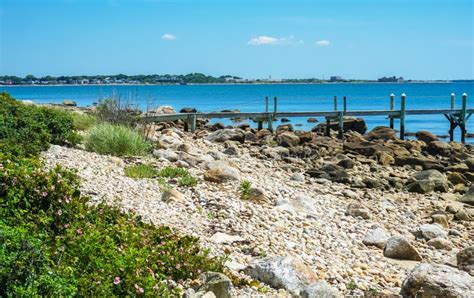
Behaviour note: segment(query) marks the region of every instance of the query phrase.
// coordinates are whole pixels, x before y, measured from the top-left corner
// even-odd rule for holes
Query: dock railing
[[[407,95],[403,93],[400,98],[400,109],[395,111],[395,94],[390,94],[390,101],[389,110],[347,110],[347,97],[343,96],[343,111],[338,111],[337,96],[334,96],[334,111],[307,111],[281,112],[277,111],[278,101],[277,97],[274,97],[274,102],[273,111],[269,113],[269,97],[265,97],[265,112],[235,112],[183,113],[169,114],[150,116],[143,118],[148,122],[167,122],[179,120],[185,121],[192,132],[196,131],[196,123],[197,119],[251,119],[258,123],[257,128],[262,130],[264,121],[268,124],[268,129],[273,132],[273,120],[283,117],[287,118],[296,117],[325,117],[326,121],[326,135],[329,135],[330,131],[331,122],[338,122],[338,137],[342,139],[344,130],[344,117],[385,116],[389,119],[389,125],[393,130],[395,122],[395,118],[399,120],[399,127],[400,139],[405,139],[405,122],[407,116],[416,115],[444,115],[450,123],[449,133],[450,141],[454,141],[454,134],[455,128],[459,126],[461,133],[461,142],[465,143],[467,132],[467,122],[474,112],[474,109],[467,109],[467,93],[462,94],[462,100],[461,109],[455,109],[455,93],[450,96],[450,109],[420,109],[406,110],[406,104]]]

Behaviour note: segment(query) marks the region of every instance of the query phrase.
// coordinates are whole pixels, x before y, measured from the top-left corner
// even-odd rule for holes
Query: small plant
[[[160,177],[165,178],[180,178],[178,181],[178,185],[183,186],[196,186],[198,182],[198,179],[190,174],[186,169],[177,167],[168,166],[160,170],[159,175]]]
[[[84,113],[78,112],[72,112],[71,114],[73,121],[74,129],[82,131],[85,131],[89,129],[98,123],[98,121],[96,117],[92,115]]]
[[[349,290],[354,290],[358,288],[358,286],[354,280],[351,280],[347,285],[346,283],[346,288]]]
[[[143,164],[139,164],[135,165],[127,166],[124,170],[125,175],[128,177],[137,179],[146,178],[153,178],[157,176],[158,175],[158,171],[154,168],[151,166]]]
[[[188,171],[186,169],[178,167],[177,167],[168,166],[160,170],[159,175],[161,177],[168,178],[172,178],[183,177],[189,175],[190,175]]]
[[[178,183],[180,186],[184,186],[189,187],[196,186],[198,182],[198,179],[195,177],[189,174],[179,179]]]
[[[139,133],[130,128],[121,125],[103,124],[98,124],[91,129],[85,139],[85,145],[87,150],[96,152],[100,154],[108,154],[118,156],[140,156],[149,152],[151,148],[151,144]]]
[[[242,181],[240,185],[241,199],[246,200],[250,199],[250,195],[251,183],[250,181],[245,180],[243,181]]]

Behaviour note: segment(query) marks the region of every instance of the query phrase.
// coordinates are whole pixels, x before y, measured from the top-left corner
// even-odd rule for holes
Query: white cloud
[[[166,33],[168,34],[164,34],[161,38],[161,39],[171,41],[176,39],[176,36]]]
[[[331,45],[331,42],[327,40],[320,40],[316,42],[316,45],[319,46],[327,46]]]
[[[267,36],[262,35],[264,36],[260,36],[252,38],[248,41],[248,44],[251,45],[259,46],[264,45],[293,45],[304,44],[303,40],[296,40],[294,36],[284,37],[279,38]]]

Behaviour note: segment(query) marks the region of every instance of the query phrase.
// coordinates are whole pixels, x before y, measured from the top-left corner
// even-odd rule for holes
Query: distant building
[[[402,77],[398,77],[398,78],[395,76],[391,76],[393,77],[383,77],[378,79],[378,82],[387,82],[398,83],[396,82],[400,83],[404,82],[404,78]]]
[[[332,82],[342,81],[342,77],[340,76],[331,76],[330,79],[331,83]]]

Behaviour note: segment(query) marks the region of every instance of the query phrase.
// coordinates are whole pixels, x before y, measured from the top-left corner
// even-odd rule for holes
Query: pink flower
[[[76,231],[78,235],[82,235],[83,233],[81,229],[79,227]]]
[[[56,214],[59,216],[63,215],[62,214],[62,210],[58,210]]]
[[[45,190],[43,193],[42,191],[42,196],[44,197],[48,196],[48,194]]]
[[[144,293],[144,289],[140,287],[138,290],[139,295],[140,294],[143,294]]]
[[[180,267],[180,264],[177,264],[176,267],[176,269],[180,269],[181,265]]]
[[[114,279],[113,283],[116,285],[120,284],[121,282],[121,280],[119,276],[116,276]]]
[[[71,224],[64,224],[64,228],[68,228],[70,225]]]

